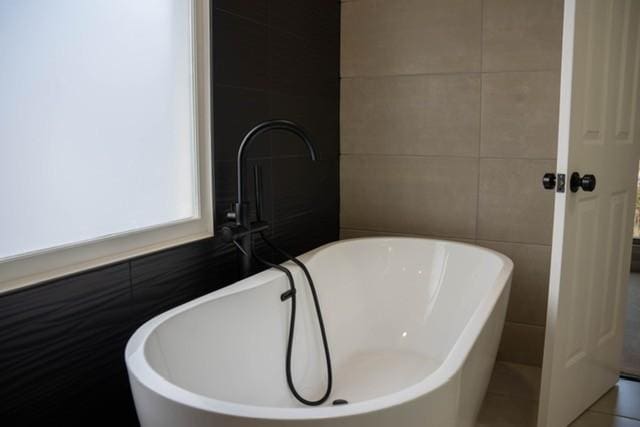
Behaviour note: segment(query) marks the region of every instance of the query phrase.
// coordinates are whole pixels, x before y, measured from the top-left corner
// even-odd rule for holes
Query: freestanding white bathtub
[[[328,403],[319,407],[304,407],[291,396],[285,380],[285,357],[290,301],[281,302],[280,295],[289,288],[285,275],[270,269],[173,309],[147,322],[131,337],[126,349],[126,361],[137,412],[142,426],[227,426],[231,427],[294,426],[424,427],[473,426],[487,386],[502,330],[510,286],[512,262],[500,253],[470,245],[436,240],[394,237],[347,240],[329,244],[301,256],[314,278],[324,316],[334,370],[334,388]],[[308,399],[319,397],[324,391],[326,374],[319,331],[315,320],[311,296],[301,271],[293,263],[286,264],[295,274],[298,291],[298,311],[293,359],[293,377],[300,393]],[[334,399],[347,399],[347,405],[331,406]]]

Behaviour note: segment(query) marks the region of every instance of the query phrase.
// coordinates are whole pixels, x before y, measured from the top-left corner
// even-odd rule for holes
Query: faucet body
[[[269,131],[280,130],[294,134],[305,144],[313,161],[317,161],[317,150],[305,131],[295,123],[287,120],[270,120],[258,124],[245,135],[238,150],[237,157],[237,198],[232,211],[227,213],[227,218],[235,222],[234,226],[223,227],[223,236],[226,240],[234,242],[243,255],[241,268],[242,276],[246,277],[251,273],[252,259],[252,234],[263,231],[269,226],[260,219],[261,204],[259,186],[259,174],[256,172],[256,210],[257,214],[256,223],[252,224],[250,217],[249,203],[246,199],[245,187],[246,163],[247,153],[257,137]]]

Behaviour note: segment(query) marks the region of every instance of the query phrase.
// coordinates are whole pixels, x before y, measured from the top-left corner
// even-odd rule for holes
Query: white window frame
[[[195,216],[191,218],[157,226],[112,235],[92,240],[44,250],[0,261],[0,293],[52,279],[64,276],[194,241],[213,236],[213,203],[211,149],[212,138],[211,109],[210,31],[209,4],[208,0],[191,0],[191,19],[194,44],[193,49],[194,91],[195,95],[194,104],[197,157],[197,194],[199,198],[199,209]]]

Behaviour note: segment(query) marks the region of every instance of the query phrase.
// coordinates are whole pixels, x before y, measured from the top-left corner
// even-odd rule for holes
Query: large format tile
[[[461,75],[405,76],[377,78],[350,78],[341,80],[341,148],[343,153],[424,155],[477,156],[480,124],[480,76],[473,75]]]
[[[481,62],[481,0],[365,0],[342,3],[341,36],[341,66],[342,76],[360,76],[480,71]]]
[[[278,221],[285,218],[299,215],[314,211],[326,213],[331,212],[337,212],[338,206],[337,190],[339,186],[338,179],[338,165],[336,160],[325,160],[314,162],[305,157],[273,159],[273,182],[274,218]]]
[[[39,423],[56,422],[57,417],[66,418],[67,425],[81,425],[90,410],[86,405],[109,401],[114,390],[106,383],[111,377],[121,384],[126,375],[123,357],[126,341],[133,331],[128,263],[125,262],[76,275],[5,295],[0,300],[0,413],[7,417],[22,416],[23,425],[38,425],[35,421],[30,424],[29,417],[44,417]],[[125,400],[110,410],[108,417],[122,415],[130,410],[129,396],[123,396]],[[78,406],[77,398],[84,396],[85,406]]]
[[[401,237],[411,237],[428,239],[433,238],[441,240],[471,244],[475,244],[475,240],[471,239],[457,238],[436,236],[432,236],[414,233],[401,233],[385,231],[362,230],[342,228],[340,230],[340,240],[369,237],[386,237],[390,236]]]
[[[215,84],[257,89],[266,89],[268,85],[268,48],[267,26],[220,10],[214,10],[212,26],[213,36],[213,77]]]
[[[339,86],[339,58],[336,47],[330,43],[319,43],[301,38],[287,32],[269,28],[269,56],[268,60],[269,78],[269,83],[271,91],[297,96],[302,95],[338,96]]]
[[[535,427],[537,418],[537,402],[530,400],[514,398],[509,396],[488,393],[485,397],[477,419],[476,427]]]
[[[541,379],[541,368],[539,367],[507,362],[496,362],[488,388],[486,392],[506,396],[510,396],[522,399],[537,401],[539,399]]]
[[[548,287],[551,247],[546,245],[536,245],[496,242],[478,241],[479,245],[493,249],[506,255],[514,261],[514,269],[510,296],[506,319],[515,322],[543,326],[546,322]]]
[[[238,149],[244,137],[254,126],[268,118],[269,99],[266,91],[224,86],[214,86],[214,101],[213,105],[215,126],[213,128],[214,134],[213,145],[215,161],[235,161]],[[252,158],[269,156],[271,151],[269,135],[262,135],[257,137],[247,155]]]
[[[333,211],[312,211],[303,213],[298,215],[276,220],[273,226],[275,235],[273,240],[276,245],[290,254],[296,256],[318,247],[324,244],[339,240],[338,229],[338,215]],[[276,259],[283,262],[283,259],[276,254]]]
[[[554,193],[542,189],[541,180],[544,173],[555,170],[555,161],[546,160],[498,159],[480,159],[478,230],[477,239],[486,240],[543,244],[550,245],[552,233]]]
[[[212,0],[214,8],[235,14],[263,23],[267,24],[268,0]]]
[[[539,158],[547,159],[556,157],[557,144],[559,90],[559,73],[551,71],[545,72],[516,72],[483,74],[482,80],[482,116],[481,155],[487,157],[506,157]]]
[[[622,417],[618,417],[613,415],[589,411],[587,411],[569,426],[572,427],[640,427],[640,421]]]
[[[484,0],[483,45],[483,71],[559,69],[560,65],[562,34],[563,0]]]
[[[335,51],[338,52],[340,24],[340,4],[335,1],[329,2],[325,0],[269,0],[269,26],[286,31],[308,40],[313,40],[319,43],[336,43]]]
[[[624,380],[622,378],[615,387],[608,392],[597,402],[589,409],[592,411],[599,412],[626,417],[640,420],[640,382]]]
[[[330,159],[337,162],[340,149],[339,120],[337,101],[337,92],[331,96],[301,96],[271,93],[269,97],[269,116],[273,118],[284,118],[293,121],[305,129],[318,151],[319,158],[323,160]],[[272,144],[272,157],[290,156],[294,155],[308,157],[308,150],[298,137],[286,132],[278,131],[270,133]]]
[[[207,239],[190,244],[168,249],[131,261],[131,272],[132,294],[136,320],[140,324],[152,317],[178,305],[191,300],[227,283],[221,283],[221,278],[216,277],[216,286],[212,285],[213,281],[213,268],[215,262],[221,262],[224,258],[221,254],[214,259],[214,243],[212,239]]]
[[[341,227],[346,228],[362,229],[468,238],[473,238],[475,233],[477,175],[477,159],[343,155],[341,160]]]
[[[624,373],[640,376],[640,282],[640,274],[633,272],[630,276],[627,298],[627,305],[624,329],[624,342],[622,364],[621,370]]]
[[[545,333],[545,328],[540,326],[536,326],[507,322],[505,323],[498,353],[498,360],[523,364],[528,365],[541,366],[543,357]]]

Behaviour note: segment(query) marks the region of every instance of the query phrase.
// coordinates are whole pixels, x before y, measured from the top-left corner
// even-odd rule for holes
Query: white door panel
[[[628,281],[639,152],[638,147],[640,56],[640,0],[565,0],[559,140],[557,173],[566,175],[566,192],[556,192],[554,219],[554,228],[543,377],[538,423],[540,427],[566,426],[617,382],[622,345],[623,302]],[[572,172],[595,175],[597,182],[594,192],[571,192],[569,183]]]

